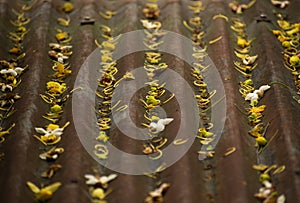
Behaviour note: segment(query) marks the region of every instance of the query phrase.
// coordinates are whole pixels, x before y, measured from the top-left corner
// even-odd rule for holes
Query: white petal
[[[15,70],[11,69],[9,69],[8,68],[7,73],[9,73],[14,76],[17,76],[18,74]]]
[[[272,188],[272,184],[268,181],[267,180],[263,181],[263,186],[264,184],[265,188],[270,188],[268,189]]]
[[[166,119],[161,119],[157,122],[160,123],[164,124],[162,125],[167,125],[173,121],[175,119],[171,118],[164,118]]]
[[[254,90],[253,93],[255,94],[259,94],[263,92],[260,90]]]
[[[6,69],[2,69],[0,72],[2,74],[7,74],[8,72],[8,70]]]
[[[277,202],[275,203],[285,203],[286,197],[285,199],[285,195],[281,195],[277,198]]]
[[[49,47],[53,48],[51,49],[59,48],[61,46],[59,44],[55,43],[49,43]]]
[[[151,122],[149,126],[150,130],[151,128],[156,129],[157,125],[155,122]]]
[[[95,176],[88,174],[86,174],[83,176],[89,180],[86,180],[86,184],[89,185],[94,185],[98,183],[99,181]]]
[[[157,133],[158,132],[162,132],[165,128],[165,125],[161,124],[158,124],[156,128]]]
[[[141,20],[142,23],[145,28],[149,22],[147,21],[149,20]]]
[[[14,88],[10,85],[6,85],[6,89],[7,87],[11,92],[13,89]]]
[[[15,70],[11,69],[2,69],[0,72],[2,74],[12,74],[13,76],[17,76],[17,72]]]
[[[61,57],[58,57],[58,61],[59,63],[63,63],[64,61],[65,60]]]
[[[90,174],[86,174],[83,176],[87,179],[91,179],[95,178],[95,176]]]
[[[269,85],[263,85],[258,89],[261,91],[265,91],[271,88],[270,87]]]
[[[48,133],[45,129],[41,128],[35,128],[36,132],[42,134],[47,134]]]
[[[25,69],[18,67],[14,69],[16,72],[20,74],[23,70],[24,72],[24,70]]]
[[[155,23],[150,22],[147,20],[141,20],[142,23],[145,28],[150,29],[158,27],[156,26],[158,25],[153,24]]]
[[[246,102],[248,100],[252,100],[253,97],[257,97],[259,96],[255,93],[248,93],[245,98]]]
[[[63,133],[64,132],[56,131],[58,132],[53,132],[53,134],[57,136],[61,136]]]
[[[263,193],[265,196],[269,196],[271,193],[271,189],[267,189],[266,190],[265,189]]]
[[[63,133],[63,129],[61,128],[56,128],[56,129],[52,131],[52,133],[58,136],[62,135]]]
[[[103,176],[100,178],[100,182],[103,184],[105,184],[111,181],[117,177],[117,175],[116,174],[112,174],[108,176]]]
[[[251,98],[251,102],[253,102],[258,100],[258,95],[257,94],[253,94],[255,95]]]

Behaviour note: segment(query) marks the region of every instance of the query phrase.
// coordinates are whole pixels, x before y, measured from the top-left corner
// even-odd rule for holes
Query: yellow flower
[[[291,27],[290,23],[288,21],[282,20],[278,20],[277,22],[280,28],[282,28],[284,30],[289,30]]]
[[[291,46],[290,42],[288,41],[283,41],[282,44],[283,47],[288,48]]]
[[[252,79],[248,79],[243,82],[244,85],[248,85],[252,86],[253,84],[253,83]]]
[[[62,111],[62,107],[56,104],[54,105],[50,108],[51,112],[56,113],[58,113]]]
[[[270,175],[266,174],[268,173],[264,173],[260,175],[259,180],[262,184],[265,180],[266,181],[270,180]]]
[[[58,141],[58,137],[54,134],[52,134],[45,136],[46,135],[42,136],[41,135],[41,140],[42,140],[47,143],[51,143],[56,141],[57,139]]]
[[[55,124],[49,124],[46,129],[46,130],[43,128],[35,128],[36,132],[43,135],[39,137],[35,135],[36,138],[44,144],[47,145],[52,145],[57,143],[61,140],[61,136],[63,133],[64,128],[66,128],[69,124],[69,122],[67,122],[64,126],[60,128],[60,126]]]
[[[100,131],[100,132],[97,138],[96,139],[97,141],[101,141],[106,142],[110,139],[109,138],[106,133],[105,131]]]
[[[157,99],[153,96],[147,96],[146,99],[147,97],[147,102],[146,100],[147,104],[158,105],[160,104],[160,100]]]
[[[249,133],[251,135],[254,137],[259,138],[257,137],[262,137],[262,134],[261,133],[263,129],[264,129],[262,124],[258,124],[250,130]]]
[[[125,79],[135,79],[134,75],[132,73],[128,72],[126,72],[123,77]]]
[[[260,113],[264,111],[266,107],[266,105],[262,105],[257,107],[252,107],[249,112],[252,113]]]
[[[249,122],[255,124],[260,122],[262,120],[258,119],[262,117],[262,114],[254,113],[252,113],[252,114],[248,116]]]
[[[117,179],[117,175],[115,174],[111,174],[107,176],[102,176],[87,174],[84,175],[84,176],[87,180],[86,179],[86,184],[90,186],[94,186],[99,185],[103,188],[107,188],[108,187],[108,183],[115,179],[116,177]]]
[[[282,32],[279,30],[272,30],[272,33],[277,36],[280,35],[282,35]]]
[[[157,122],[160,118],[158,116],[151,116],[151,121],[154,122],[152,121]]]
[[[68,35],[66,32],[60,32],[62,33],[57,33],[56,36],[55,36],[58,41],[60,41],[66,39]]]
[[[93,190],[92,190],[91,194],[93,198],[96,198],[102,200],[106,197],[104,190],[101,188],[97,188]]]
[[[289,61],[292,66],[299,66],[300,62],[300,60],[298,56],[296,55],[291,57],[290,57]]]
[[[214,134],[212,132],[208,132],[205,128],[201,128],[198,130],[200,134],[199,133],[199,137],[204,137],[204,138],[212,136]]]
[[[115,49],[115,45],[112,43],[108,41],[103,41],[101,45],[102,45],[102,47],[106,50],[113,51]]]
[[[237,41],[237,45],[242,48],[243,48],[247,47],[251,44],[252,40],[247,41],[247,40],[239,36],[238,35]]]
[[[59,125],[54,124],[50,124],[47,126],[47,130],[54,130],[60,127],[59,126]]]
[[[267,140],[263,137],[261,136],[256,138],[256,143],[257,143],[259,147],[264,146],[267,144]]]
[[[59,95],[63,93],[66,89],[66,84],[64,83],[61,84],[57,82],[51,81],[49,82],[47,82],[47,89],[50,94]]]
[[[62,10],[66,13],[69,13],[73,11],[74,9],[74,7],[72,3],[68,2],[64,3]]]
[[[57,78],[62,78],[67,76],[72,73],[72,71],[66,68],[65,69],[65,65],[61,63],[58,62],[55,67],[57,72],[53,75]]]
[[[61,185],[61,183],[59,182],[57,182],[45,187],[42,187],[41,189],[36,186],[36,185],[29,181],[27,181],[27,185],[30,189],[35,195],[36,200],[39,201],[46,201],[50,199],[54,193],[54,192],[58,190],[58,189]]]

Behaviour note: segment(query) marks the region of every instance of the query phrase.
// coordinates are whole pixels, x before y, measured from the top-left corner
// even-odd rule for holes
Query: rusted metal
[[[156,179],[145,176],[137,176],[121,174],[108,185],[113,191],[105,198],[110,203],[129,202],[144,202],[149,192],[154,190],[161,183],[169,183],[170,187],[164,196],[164,202],[194,203],[199,202],[261,202],[253,196],[261,186],[258,172],[252,169],[252,165],[261,163],[269,165],[285,165],[285,171],[273,177],[272,182],[279,194],[284,194],[288,202],[300,202],[300,163],[299,159],[300,141],[298,129],[300,118],[300,106],[293,98],[296,92],[292,75],[283,65],[284,61],[282,54],[283,48],[271,31],[278,28],[274,11],[280,11],[293,23],[299,22],[300,1],[290,1],[290,5],[285,9],[276,8],[268,0],[258,1],[240,15],[234,14],[227,5],[232,0],[202,0],[205,10],[200,13],[205,34],[203,40],[208,46],[207,53],[216,66],[223,81],[226,97],[226,120],[224,129],[213,158],[200,161],[197,152],[202,147],[197,139],[187,153],[175,164],[158,174]],[[62,185],[48,202],[92,202],[88,187],[85,183],[84,175],[94,173],[107,174],[116,173],[97,163],[86,151],[79,140],[73,123],[65,130],[61,141],[58,145],[66,150],[55,163],[63,166],[49,181],[39,175],[47,169],[48,164],[37,157],[46,148],[33,137],[35,127],[48,124],[41,116],[49,109],[38,95],[45,92],[45,85],[51,74],[52,63],[48,55],[49,48],[48,44],[55,41],[55,28],[58,27],[56,20],[61,14],[57,8],[67,1],[59,0],[14,1],[2,0],[0,3],[0,43],[0,60],[9,58],[8,51],[11,45],[6,35],[14,29],[8,20],[16,18],[11,9],[17,10],[22,5],[28,3],[34,5],[26,14],[31,20],[28,26],[29,30],[23,43],[26,55],[22,64],[28,64],[29,68],[22,76],[22,82],[14,91],[19,93],[22,98],[15,103],[16,113],[4,121],[5,130],[12,122],[17,123],[9,135],[5,136],[5,141],[0,144],[0,153],[4,153],[0,165],[0,202],[34,202],[34,195],[26,185],[27,181],[46,184],[60,181]],[[115,1],[103,0],[99,1],[91,0],[82,1],[72,0],[75,10],[69,14],[71,21],[68,30],[72,37],[73,54],[70,59],[72,75],[66,79],[67,86],[72,89],[79,69],[86,59],[96,48],[94,39],[101,39],[100,24],[105,24],[112,28],[115,36],[122,33],[142,29],[140,19],[144,19],[142,9],[145,5],[144,1],[133,0]],[[260,155],[254,146],[256,141],[247,134],[250,129],[247,118],[242,112],[248,105],[239,93],[239,82],[244,79],[235,69],[233,63],[235,59],[234,51],[236,40],[235,34],[230,28],[230,19],[236,17],[241,18],[247,25],[246,30],[249,38],[255,38],[251,47],[252,54],[258,54],[258,67],[253,72],[252,76],[256,87],[271,82],[280,82],[290,86],[292,90],[276,83],[260,101],[267,106],[263,119],[265,123],[269,123],[266,136],[269,141],[275,133],[279,132],[266,149]],[[163,23],[162,29],[172,31],[191,38],[191,34],[183,25],[183,20],[188,20],[193,16],[187,7],[194,1],[184,0],[176,0],[164,1],[157,1],[161,12],[158,20]],[[132,153],[142,153],[142,143],[126,137],[117,128],[111,132],[111,141],[122,150]],[[135,53],[118,61],[118,79],[126,72],[144,65],[145,57],[144,53]],[[192,85],[192,79],[189,65],[175,57],[163,53],[163,61]],[[138,124],[144,122],[142,106],[138,100],[146,95],[146,91],[142,90],[135,95],[130,112],[133,120]],[[180,109],[177,102],[171,101],[165,110],[172,118],[180,118]],[[64,106],[64,112],[60,124],[72,120],[72,103],[69,99]],[[176,134],[180,124],[179,119],[172,122],[165,132],[169,139]],[[97,13],[101,11],[112,10],[118,13],[110,20],[105,20]],[[175,42],[167,46],[171,49],[184,50],[182,44]],[[174,82],[174,87],[182,91],[176,98],[184,98],[184,89],[181,90],[182,84]],[[213,16],[220,13],[228,17],[229,22],[222,18],[212,20]],[[233,147],[237,150],[228,156],[224,156],[228,149]],[[93,23],[80,23],[87,17],[94,19]],[[220,36],[223,37],[215,43],[208,45],[210,41]],[[134,43],[128,42],[128,46],[134,46]],[[125,163],[120,160],[121,165]]]

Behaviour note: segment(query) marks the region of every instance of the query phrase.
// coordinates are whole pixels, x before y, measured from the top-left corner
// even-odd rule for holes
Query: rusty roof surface
[[[267,202],[300,202],[300,134],[298,129],[300,118],[299,44],[300,0],[279,1],[260,0],[254,1],[210,0],[195,1],[187,0],[152,0],[147,1],[131,0],[116,1],[112,0],[72,0],[68,1],[58,0],[11,1],[0,0],[0,9],[1,108],[0,181],[0,201],[5,203],[22,202],[32,202],[36,199],[52,202],[108,202],[112,203],[127,202],[174,202],[185,203],[208,202],[226,203]],[[172,31],[191,39],[203,47],[207,47],[206,52],[215,65],[222,80],[226,98],[226,119],[223,131],[215,149],[209,149],[210,134],[217,125],[210,128],[214,121],[205,121],[206,113],[218,103],[210,103],[199,108],[204,124],[195,135],[196,139],[185,155],[174,164],[152,175],[126,175],[106,168],[93,159],[83,146],[77,134],[73,120],[71,91],[80,68],[89,55],[97,48],[95,40],[100,44],[112,37],[116,39],[119,34],[144,29],[140,19],[161,23],[161,28],[154,27],[155,32],[162,30]],[[163,106],[168,116],[175,120],[165,127],[161,140],[167,138],[167,144],[172,145],[174,136],[179,131],[182,107],[174,99],[185,99],[185,90],[181,81],[173,81],[172,85],[180,92],[169,102]],[[101,129],[107,133],[110,141],[121,150],[142,155],[144,148],[161,151],[145,142],[129,139],[114,124],[110,130]],[[193,85],[194,80],[200,82],[192,74],[191,66],[182,60],[163,52],[160,61],[167,64],[169,69],[176,71],[193,87],[196,94],[205,93],[205,87]],[[144,65],[157,68],[157,63],[147,60],[143,51],[129,55],[117,61],[116,67],[119,71],[113,76],[118,80],[126,73]],[[54,143],[36,132],[35,127],[44,127],[54,122],[43,118],[49,112],[58,116],[57,124],[61,127],[69,121],[69,126],[65,127],[60,141],[54,135]],[[136,124],[147,123],[144,114],[153,110],[151,106],[146,111],[139,99],[146,98],[148,88],[136,93],[129,107],[131,118]],[[117,174],[117,178],[106,184],[87,185],[85,174],[93,174],[104,175]],[[246,94],[268,83],[271,88],[259,96],[258,105],[245,100]],[[42,160],[40,155],[54,146],[65,150],[57,159],[52,157]],[[49,81],[67,84],[63,94],[56,89],[46,88]],[[47,188],[43,191],[33,187],[29,188],[28,180],[40,188],[55,183],[62,183],[57,191]],[[174,49],[185,52],[185,46],[178,41],[174,41],[166,45],[170,50]],[[130,41],[123,45],[122,50],[130,49],[138,43]],[[40,176],[51,167],[57,169],[54,174],[47,174],[48,178]],[[71,72],[58,72],[59,64],[66,68],[69,63]],[[110,53],[116,48],[109,48],[112,42],[105,47],[102,43],[101,49]],[[58,43],[59,48],[50,48],[48,43]],[[68,94],[67,100],[53,102],[57,97],[61,99]],[[167,92],[160,100],[166,100],[171,94]],[[11,73],[16,67],[21,67],[22,71]],[[120,168],[126,161],[119,157]],[[242,84],[246,92],[243,96],[240,92]],[[62,50],[62,46],[73,46],[66,51]],[[109,114],[105,117],[100,111],[100,118],[110,118]],[[199,160],[199,154],[207,157],[203,160]],[[52,108],[56,103],[62,110]],[[44,140],[44,145],[33,134]],[[51,58],[48,53],[56,49]],[[207,94],[200,99],[210,99]],[[149,28],[147,32],[153,32],[153,28]],[[245,57],[258,55],[251,59]],[[244,62],[252,59],[256,62]],[[147,100],[147,105],[154,104]],[[131,168],[139,167],[138,163]],[[106,142],[98,142],[103,146]],[[101,59],[107,62],[111,59]],[[159,52],[154,48],[152,52]],[[271,31],[278,30],[277,34]],[[207,88],[212,90],[208,83]]]

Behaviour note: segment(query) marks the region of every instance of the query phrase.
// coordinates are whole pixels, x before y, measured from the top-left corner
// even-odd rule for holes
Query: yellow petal
[[[97,198],[101,200],[103,200],[105,198],[105,194],[103,189],[101,188],[96,188],[98,189],[94,189],[91,194],[93,196],[91,197]]]
[[[278,20],[277,22],[280,28],[284,29],[282,30],[287,30],[291,28],[291,27],[290,23],[284,20]]]
[[[54,193],[62,184],[59,182],[55,182],[57,183],[54,183],[42,189],[49,190]]]
[[[65,4],[64,2],[63,10],[65,13],[69,13],[73,11],[74,9],[74,7],[72,3],[68,2],[66,2]]]
[[[31,190],[32,192],[36,193],[40,192],[40,190],[36,185],[29,181],[26,182],[28,183],[26,183]]]
[[[257,136],[256,141],[259,146],[265,146],[267,143],[267,141],[264,137],[260,136],[262,137],[258,137]]]
[[[49,124],[47,127],[47,129],[54,130],[60,127],[58,126],[60,125],[53,124]]]
[[[271,175],[264,173],[260,175],[259,180],[261,183],[267,180],[267,181],[270,180],[270,176]]]
[[[291,57],[290,57],[289,61],[292,66],[298,66],[300,64],[300,60],[298,56],[296,55]]]
[[[56,104],[54,105],[50,108],[51,110],[51,112],[56,113],[61,112],[59,111],[63,111],[62,110],[61,106],[60,106]]]
[[[263,171],[265,171],[268,167],[269,166],[262,164],[258,164],[260,165],[253,165],[252,168],[256,170]]]
[[[53,194],[54,193],[49,190],[45,189],[41,189],[41,191],[35,194],[35,196],[36,200],[41,201],[46,201],[50,199],[52,196]]]

